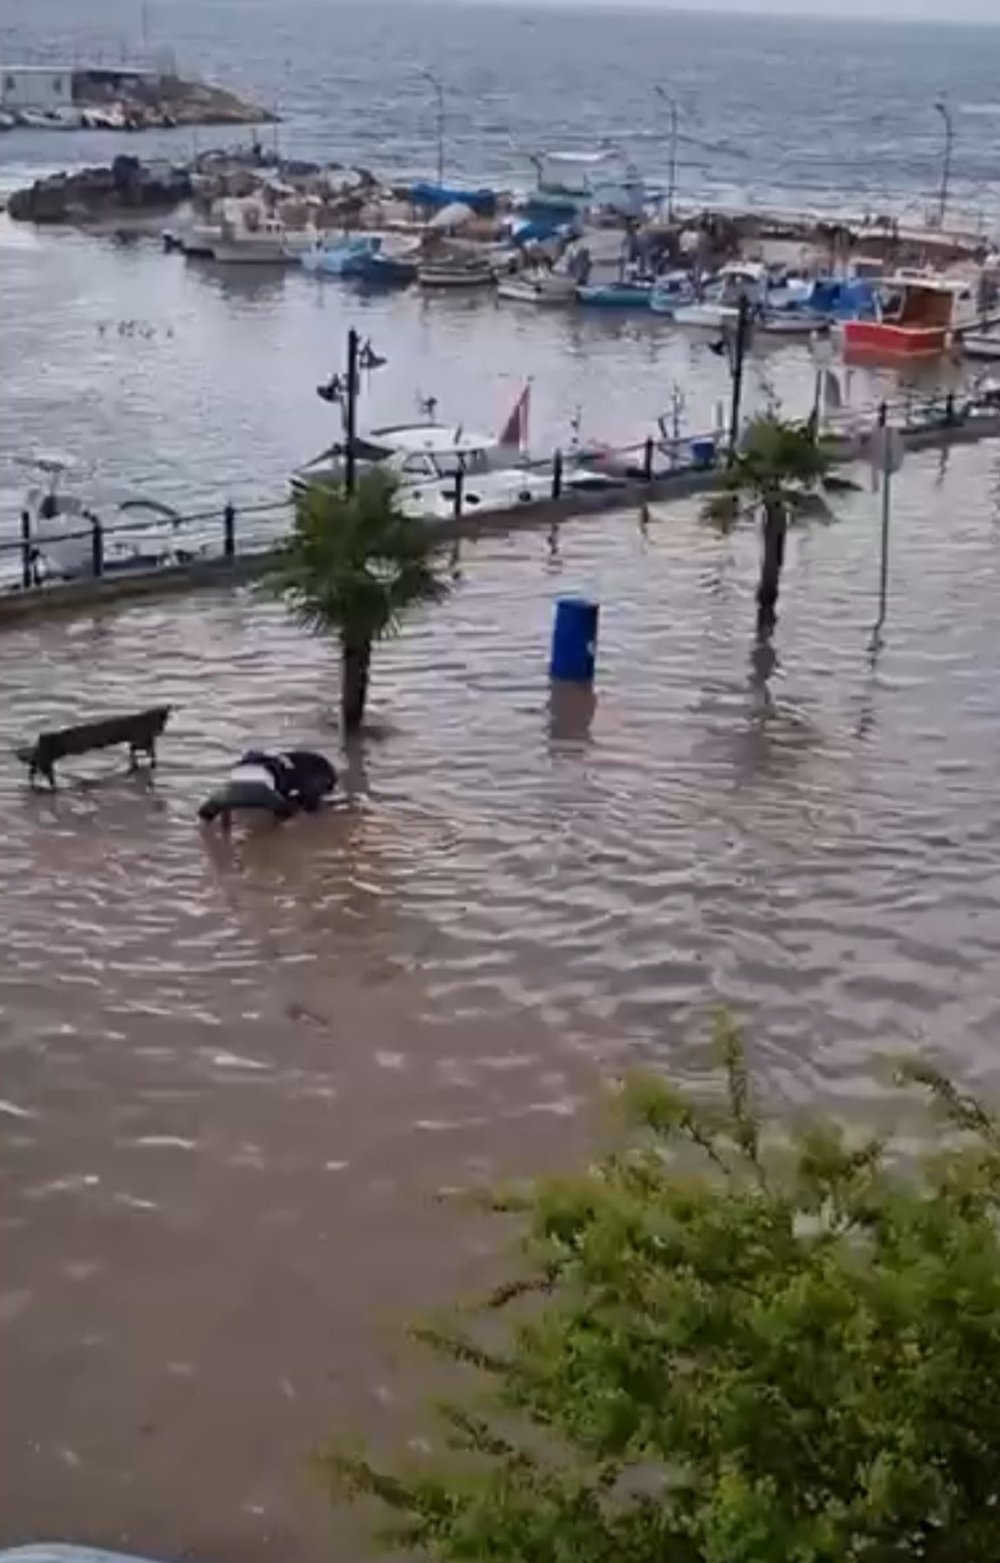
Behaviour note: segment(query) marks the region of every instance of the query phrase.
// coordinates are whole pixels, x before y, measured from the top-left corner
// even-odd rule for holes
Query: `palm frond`
[[[340,632],[373,641],[395,632],[408,609],[446,597],[450,584],[437,562],[438,547],[424,523],[407,516],[399,509],[395,482],[381,472],[362,474],[354,493],[317,485],[297,496],[293,528],[264,583],[265,590],[283,600],[300,623],[315,633]]]

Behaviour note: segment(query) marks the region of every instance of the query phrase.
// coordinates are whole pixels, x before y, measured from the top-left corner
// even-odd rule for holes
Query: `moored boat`
[[[670,272],[656,279],[650,295],[649,306],[654,313],[673,316],[677,309],[694,302],[696,297],[691,276],[688,272],[679,270]]]
[[[975,326],[978,316],[976,289],[966,279],[951,279],[927,273],[903,273],[885,280],[882,292],[883,301],[876,318],[847,320],[842,328],[845,354],[859,358],[918,359],[941,356],[964,326]]]
[[[751,261],[727,264],[720,271],[715,281],[699,301],[682,305],[673,311],[673,318],[677,324],[717,330],[738,320],[742,302],[757,310],[765,303],[767,294],[767,271],[763,265]]]
[[[492,287],[496,279],[492,268],[485,259],[462,257],[424,261],[417,269],[417,279],[421,287],[436,289],[471,289]]]
[[[576,298],[577,286],[574,278],[567,274],[555,272],[517,273],[499,280],[497,288],[497,298],[537,305],[557,305],[571,302]]]
[[[577,297],[582,304],[609,308],[650,308],[653,289],[653,280],[625,279],[604,283],[589,283],[580,285],[576,291]]]

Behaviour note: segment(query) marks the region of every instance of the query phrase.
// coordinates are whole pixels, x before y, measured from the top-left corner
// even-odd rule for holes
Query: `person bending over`
[[[276,820],[286,820],[299,811],[316,812],[324,798],[335,790],[336,774],[332,765],[323,756],[308,750],[273,751],[250,750],[243,754],[231,771],[226,783],[209,797],[199,810],[199,818],[207,824],[219,817],[224,828],[229,829],[235,809],[269,813]]]

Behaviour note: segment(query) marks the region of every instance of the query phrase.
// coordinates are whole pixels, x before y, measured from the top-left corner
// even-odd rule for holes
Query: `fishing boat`
[[[602,283],[589,283],[578,286],[576,292],[578,300],[584,305],[618,309],[627,308],[650,309],[654,283],[652,279],[626,279]]]
[[[379,246],[381,241],[377,236],[368,234],[353,234],[319,238],[298,256],[301,266],[311,274],[341,277],[356,274],[365,257]]]
[[[577,295],[577,286],[574,278],[566,273],[552,272],[518,273],[500,280],[497,287],[497,298],[536,305],[557,305],[572,302]]]
[[[257,198],[224,200],[221,204],[219,215],[219,237],[213,241],[212,254],[215,261],[222,264],[261,264],[275,266],[296,262],[302,254],[315,248],[317,235],[314,229],[291,229]]]
[[[417,279],[421,287],[431,289],[458,289],[465,290],[492,287],[496,279],[492,268],[485,259],[474,257],[453,257],[426,261],[418,266]]]
[[[967,279],[951,279],[928,273],[899,273],[886,280],[880,292],[880,305],[876,318],[847,320],[842,328],[845,354],[859,358],[917,359],[935,357],[945,352],[962,328],[975,326],[979,317],[976,288]]]
[[[672,312],[675,321],[678,325],[717,329],[736,322],[743,302],[754,308],[765,304],[767,293],[767,270],[762,264],[750,262],[729,263],[719,271],[715,281],[700,301],[679,306]]]
[[[667,273],[656,279],[650,295],[649,306],[654,313],[673,316],[677,309],[697,301],[692,279],[689,272],[678,270]]]

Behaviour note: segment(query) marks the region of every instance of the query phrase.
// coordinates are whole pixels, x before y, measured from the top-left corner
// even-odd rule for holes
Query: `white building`
[[[0,107],[10,110],[31,109],[46,111],[70,106],[73,102],[73,68],[68,66],[16,65],[0,64]]]

